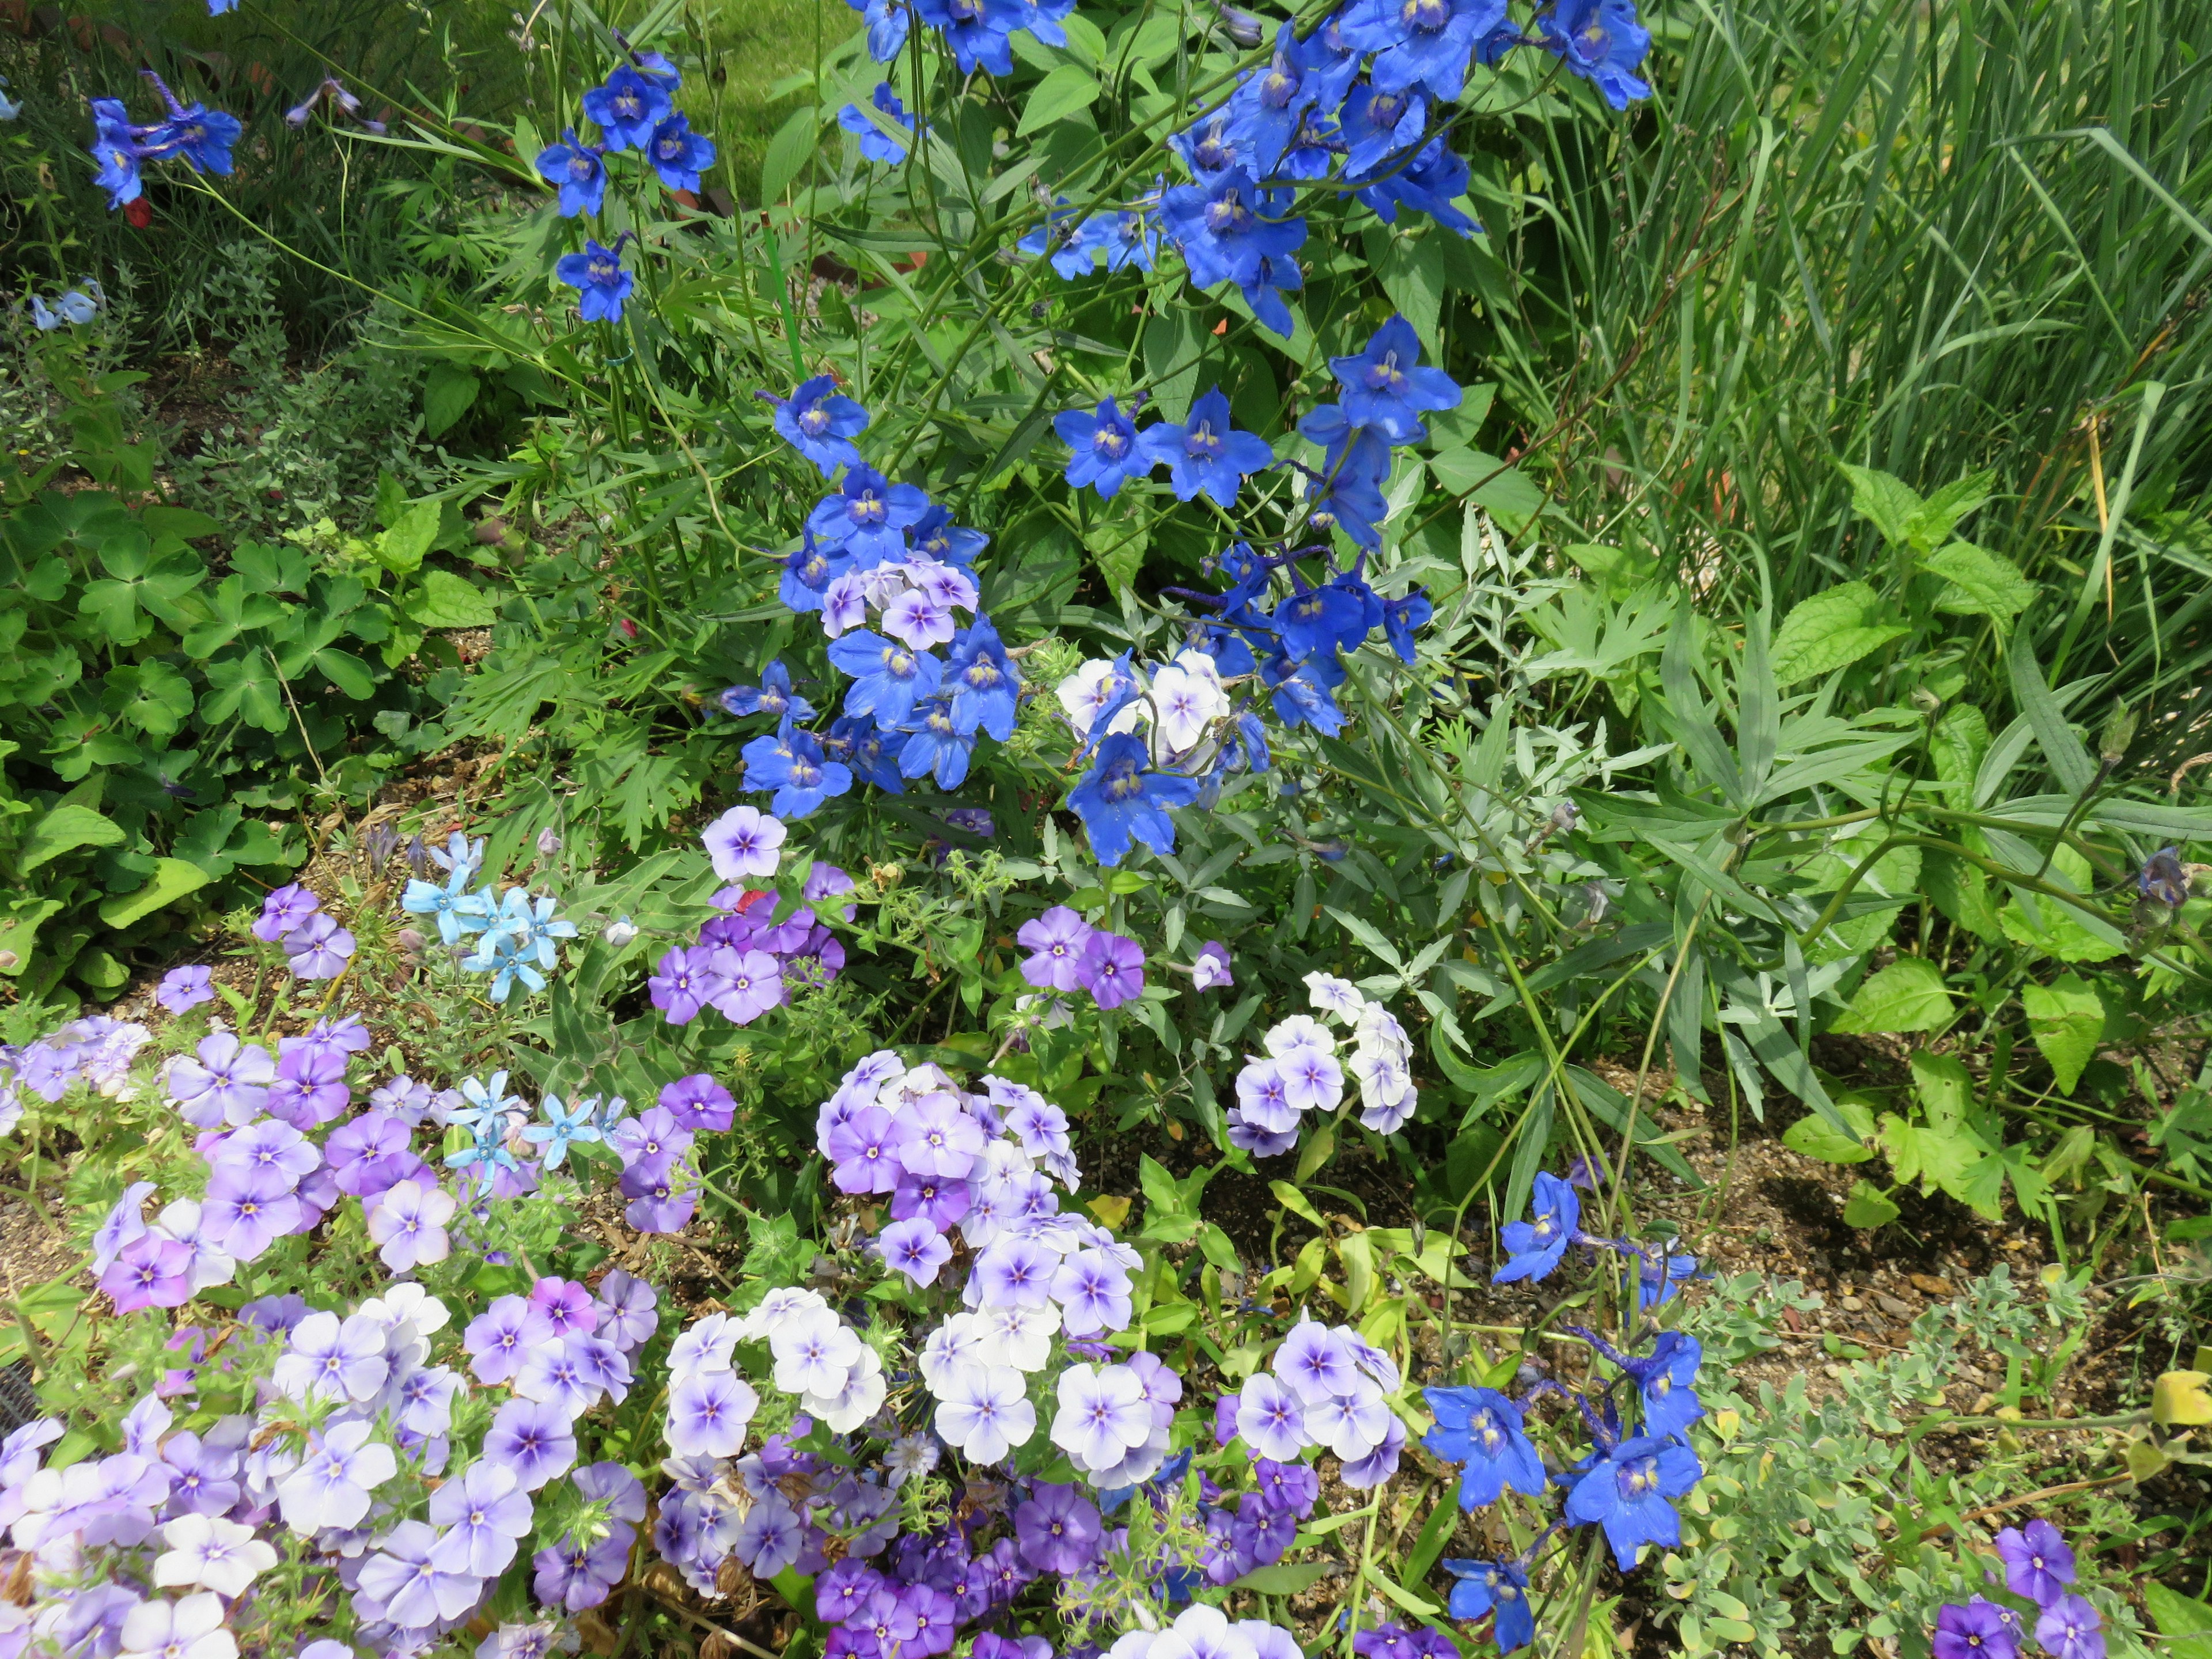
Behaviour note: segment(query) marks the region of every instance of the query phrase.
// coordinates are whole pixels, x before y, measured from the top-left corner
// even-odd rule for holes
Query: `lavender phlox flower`
[[[120,1651],[132,1659],[235,1659],[239,1650],[235,1638],[225,1626],[225,1611],[221,1598],[214,1591],[205,1590],[174,1601],[152,1600],[131,1608],[121,1623]]]
[[[1078,1363],[1062,1372],[1055,1387],[1059,1407],[1051,1430],[1051,1437],[1080,1468],[1095,1474],[1121,1466],[1130,1452],[1144,1445],[1152,1434],[1152,1413],[1140,1380],[1125,1365],[1095,1366]]]
[[[156,991],[156,1000],[172,1015],[179,1016],[214,999],[210,969],[203,965],[187,965],[171,969],[164,976]]]
[[[577,1450],[571,1419],[556,1405],[514,1397],[501,1406],[483,1441],[483,1456],[513,1471],[522,1490],[534,1492],[574,1464]]]
[[[759,1405],[757,1394],[744,1379],[727,1369],[697,1371],[674,1383],[670,1390],[666,1432],[669,1446],[678,1455],[721,1458],[734,1457],[742,1448],[744,1432]]]
[[[1036,1428],[1036,1410],[1026,1396],[1026,1379],[1022,1372],[1009,1367],[969,1364],[954,1368],[937,1392],[940,1402],[934,1419],[939,1434],[973,1464],[994,1464],[1030,1439]]]
[[[268,1085],[276,1077],[276,1062],[264,1048],[244,1042],[233,1032],[216,1032],[199,1041],[191,1059],[179,1058],[170,1063],[166,1076],[166,1089],[186,1121],[202,1128],[224,1122],[242,1126],[261,1114],[265,1104]]]
[[[391,1448],[371,1439],[372,1425],[358,1420],[333,1423],[322,1431],[309,1431],[307,1455],[297,1469],[276,1483],[276,1493],[285,1522],[303,1537],[328,1528],[352,1528],[368,1512],[371,1492],[397,1474],[397,1460]]]

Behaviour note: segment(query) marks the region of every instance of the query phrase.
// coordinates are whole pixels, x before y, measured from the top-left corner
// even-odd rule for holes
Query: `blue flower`
[[[1369,630],[1364,607],[1358,598],[1334,583],[1310,587],[1295,568],[1291,569],[1294,592],[1279,603],[1270,617],[1289,657],[1299,662],[1314,656],[1328,656],[1340,649],[1356,647]]]
[[[1399,205],[1424,212],[1463,237],[1471,237],[1481,229],[1480,224],[1452,204],[1466,191],[1469,175],[1467,163],[1439,137],[1430,140],[1412,167],[1368,182],[1358,177],[1348,178],[1346,183],[1364,186],[1358,190],[1358,198],[1387,223],[1395,223]]]
[[[576,937],[575,924],[556,917],[557,901],[550,893],[532,897],[526,889],[519,886],[509,889],[497,909],[489,914],[486,937],[479,942],[479,957],[501,950],[520,957],[533,957],[540,967],[550,969],[557,964],[556,939]]]
[[[1076,9],[1078,0],[1018,0],[1017,28],[1025,28],[1039,40],[1048,46],[1063,48],[1067,43],[1067,38],[1060,22]]]
[[[623,305],[635,286],[634,275],[621,264],[619,252],[587,238],[585,251],[563,256],[555,265],[558,281],[580,290],[579,313],[583,320],[620,321]]]
[[[1439,100],[1455,100],[1462,88],[1466,70],[1479,41],[1505,20],[1505,0],[1361,0],[1346,14],[1341,33],[1349,43],[1376,54],[1370,72],[1378,87],[1395,91],[1422,85]]]
[[[1226,395],[1217,386],[1194,401],[1185,423],[1158,422],[1139,436],[1139,450],[1150,464],[1169,466],[1172,488],[1178,499],[1188,501],[1202,491],[1224,508],[1235,504],[1243,477],[1273,464],[1272,447],[1255,434],[1233,428]]]
[[[143,192],[141,138],[160,128],[138,129],[131,125],[125,104],[116,99],[94,99],[88,101],[95,126],[95,137],[89,153],[100,166],[94,182],[109,195],[111,210],[139,198]]]
[[[779,787],[793,757],[793,740],[795,730],[787,722],[774,733],[764,733],[747,742],[739,751],[744,769],[741,787],[749,792],[763,791]]]
[[[905,161],[908,147],[883,131],[858,105],[849,103],[842,107],[837,118],[840,127],[860,138],[859,151],[864,158],[892,165]],[[877,84],[871,99],[873,106],[892,122],[911,134],[915,129],[915,118],[908,113],[888,82]]]
[[[1265,176],[1273,173],[1299,125],[1302,112],[1316,100],[1318,78],[1309,62],[1310,54],[1317,58],[1323,54],[1297,41],[1291,23],[1286,20],[1280,24],[1270,64],[1248,76],[1231,101],[1232,131],[1239,149],[1249,152],[1255,174]]]
[[[1353,81],[1357,78],[1364,53],[1346,36],[1344,30],[1349,12],[1339,11],[1325,21],[1304,43],[1304,65],[1314,79],[1314,108],[1331,112],[1342,104]]]
[[[1579,1195],[1567,1182],[1541,1170],[1534,1176],[1531,1222],[1508,1222],[1502,1230],[1502,1239],[1510,1255],[1507,1263],[1493,1275],[1493,1283],[1506,1283],[1524,1279],[1541,1280],[1556,1268],[1580,1224]]]
[[[1643,1401],[1644,1434],[1662,1438],[1685,1436],[1690,1425],[1704,1414],[1704,1407],[1692,1389],[1701,1364],[1701,1346],[1695,1338],[1671,1329],[1659,1334],[1650,1357],[1615,1356],[1617,1362],[1638,1386]]]
[[[1227,173],[1236,170],[1249,179],[1256,176],[1244,148],[1232,132],[1231,112],[1224,109],[1212,115],[1201,125],[1170,136],[1168,145],[1184,159],[1200,185],[1210,187]]]
[[[1095,266],[1094,249],[1083,240],[1084,226],[1069,226],[1077,211],[1064,197],[1056,197],[1048,211],[1045,222],[1029,232],[1015,244],[1017,251],[1033,258],[1049,255],[1054,271],[1064,279],[1073,280],[1091,271]]]
[[[902,556],[906,550],[904,532],[920,521],[930,504],[923,492],[914,485],[890,485],[880,472],[863,463],[849,467],[838,490],[826,496],[811,513],[807,523],[825,547],[850,553],[859,568],[866,569]]]
[[[1698,1277],[1698,1258],[1693,1255],[1670,1255],[1662,1250],[1648,1255],[1639,1251],[1638,1308],[1647,1310],[1662,1304],[1672,1297],[1681,1282]]]
[[[1616,112],[1626,109],[1630,101],[1650,97],[1650,85],[1632,73],[1648,52],[1652,36],[1639,24],[1633,0],[1559,0],[1553,9],[1535,20],[1541,44],[1558,55],[1569,71],[1593,82]]]
[[[734,685],[722,692],[718,699],[726,711],[737,717],[764,713],[781,720],[787,716],[797,720],[811,720],[817,712],[806,699],[794,693],[789,672],[778,659],[772,659],[763,673],[763,684],[757,688]]]
[[[491,908],[488,892],[472,896],[467,888],[474,875],[474,866],[465,866],[454,869],[444,885],[419,879],[410,880],[402,895],[402,908],[411,914],[436,917],[442,943],[449,946],[457,943],[464,933],[477,933],[489,925]]]
[[[571,1144],[601,1142],[605,1139],[595,1120],[597,1097],[578,1103],[573,1109],[565,1107],[559,1097],[548,1094],[540,1106],[546,1122],[532,1124],[522,1130],[523,1139],[544,1148],[543,1163],[546,1169],[561,1168]]]
[[[1459,1498],[1461,1508],[1469,1510],[1495,1503],[1508,1487],[1528,1496],[1541,1496],[1549,1479],[1534,1447],[1525,1433],[1522,1407],[1503,1393],[1488,1388],[1431,1387],[1424,1389],[1424,1396],[1437,1420],[1422,1442],[1430,1454],[1445,1462],[1464,1464]]]
[[[1341,116],[1341,135],[1349,146],[1346,161],[1346,172],[1356,174],[1371,172],[1392,156],[1419,146],[1425,134],[1426,100],[1417,91],[1383,91],[1369,86],[1355,87],[1345,103]]]
[[[1680,1541],[1679,1517],[1668,1500],[1687,1494],[1703,1475],[1702,1466],[1687,1446],[1648,1435],[1622,1442],[1578,1477],[1566,1499],[1564,1511],[1572,1522],[1601,1525],[1624,1572],[1634,1570],[1642,1545],[1674,1546]]]
[[[895,730],[908,723],[916,704],[936,695],[943,676],[943,663],[928,651],[915,651],[901,642],[862,628],[844,633],[829,645],[829,657],[833,665],[854,678],[844,702],[844,712],[850,716],[870,716],[884,730]]]
[[[1462,389],[1444,369],[1420,366],[1421,346],[1411,324],[1395,313],[1375,334],[1361,353],[1330,359],[1331,371],[1344,386],[1343,408],[1352,424],[1379,428],[1395,444],[1420,442],[1428,435],[1420,416],[1425,412],[1455,408],[1462,401]]]
[[[988,617],[979,615],[972,624],[955,638],[951,649],[947,680],[951,690],[953,726],[957,731],[972,735],[980,727],[995,739],[1005,742],[1013,732],[1021,678]]]
[[[1261,667],[1261,683],[1273,688],[1271,703],[1286,726],[1311,726],[1325,736],[1337,736],[1344,727],[1344,718],[1333,696],[1334,687],[1345,677],[1342,668],[1334,666],[1334,657],[1316,656],[1300,663],[1284,654],[1270,658]]]
[[[908,37],[911,15],[906,0],[846,0],[849,7],[864,15],[870,55],[878,63],[890,63],[896,58]]]
[[[961,74],[972,74],[979,66],[994,75],[1009,75],[1012,70],[1010,34],[1025,25],[1024,8],[1018,0],[916,0],[917,13],[926,24],[939,30],[953,53]]]
[[[871,720],[846,715],[834,720],[823,741],[825,753],[835,744],[855,775],[873,786],[893,794],[903,794],[905,787],[894,763],[898,749],[904,740],[902,733],[884,732]]]
[[[966,777],[975,742],[974,732],[961,732],[954,721],[950,697],[941,691],[918,708],[915,717],[903,729],[909,734],[898,756],[898,770],[907,779],[932,775],[940,788],[949,791],[957,788]]]
[[[494,1002],[504,1004],[518,980],[532,993],[544,988],[546,981],[512,934],[495,930],[485,934],[475,952],[462,959],[459,965],[467,971],[489,973],[493,976],[487,993]]]
[[[1492,1563],[1449,1558],[1440,1564],[1457,1579],[1449,1593],[1448,1611],[1453,1620],[1471,1621],[1494,1612],[1493,1637],[1501,1651],[1511,1651],[1533,1643],[1535,1625],[1528,1601],[1528,1576],[1526,1568],[1516,1562]]]
[[[989,538],[985,532],[952,525],[949,508],[933,504],[909,530],[909,538],[914,554],[965,570],[972,570],[975,560],[988,544]]]
[[[225,15],[234,10],[238,3],[238,0],[208,0],[210,16],[215,16]]]
[[[1382,624],[1387,639],[1401,659],[1410,666],[1417,662],[1414,631],[1426,625],[1433,615],[1433,604],[1422,588],[1415,587],[1401,598],[1384,602]]]
[[[657,52],[635,52],[631,54],[632,64],[643,77],[672,94],[681,88],[682,82],[681,72],[674,64],[662,53]]]
[[[1243,633],[1237,628],[1223,623],[1200,624],[1194,632],[1191,641],[1192,647],[1212,659],[1218,673],[1224,679],[1233,679],[1257,672],[1256,659]]]
[[[1303,289],[1303,272],[1296,260],[1287,256],[1262,255],[1252,281],[1239,287],[1242,295],[1260,325],[1287,340],[1295,333],[1296,320],[1280,295],[1283,291]]]
[[[1144,741],[1130,733],[1115,733],[1099,742],[1092,770],[1070,791],[1066,804],[1084,823],[1094,854],[1103,866],[1116,866],[1129,852],[1133,837],[1159,854],[1173,852],[1176,833],[1166,809],[1189,805],[1200,791],[1196,780],[1146,770],[1148,758]]]
[[[1080,234],[1103,253],[1108,274],[1117,273],[1133,264],[1139,270],[1150,272],[1157,261],[1158,230],[1147,212],[1121,210],[1095,216],[1085,221]]]
[[[803,534],[802,544],[787,556],[779,586],[779,599],[794,612],[812,612],[823,610],[824,591],[849,561],[821,549],[810,530]]]
[[[195,171],[228,176],[233,172],[232,149],[242,133],[242,122],[227,112],[209,109],[202,102],[182,107],[157,78],[148,73],[170,106],[170,118],[146,136],[140,153],[148,159],[182,158]]]
[[[673,112],[669,89],[627,64],[616,69],[603,85],[583,94],[582,106],[586,116],[601,128],[610,149],[645,149],[657,127]]]
[[[1255,279],[1262,255],[1284,256],[1294,252],[1304,242],[1307,227],[1303,217],[1285,220],[1267,216],[1284,211],[1290,199],[1286,191],[1263,191],[1247,173],[1232,168],[1209,183],[1170,188],[1163,197],[1163,212],[1182,251],[1192,283],[1203,289],[1229,280],[1243,286]]]
[[[558,187],[557,210],[565,218],[601,211],[608,179],[599,148],[581,143],[573,130],[564,130],[562,142],[546,148],[535,160],[540,175]]]
[[[702,173],[714,163],[718,149],[712,140],[690,130],[686,116],[678,112],[658,125],[643,147],[648,159],[665,187],[671,191],[698,191]]]
[[[847,765],[828,759],[818,739],[810,731],[792,730],[783,742],[780,756],[757,768],[749,763],[746,774],[747,789],[775,789],[769,808],[774,816],[786,819],[803,818],[816,811],[826,799],[848,793],[854,778]]]
[[[851,440],[866,428],[871,420],[867,411],[855,400],[837,392],[835,378],[826,374],[808,379],[795,387],[789,399],[780,399],[763,391],[755,394],[775,405],[773,422],[778,434],[818,468],[823,478],[832,477],[840,465],[858,466],[861,457]]]
[[[1102,400],[1094,414],[1074,410],[1060,412],[1054,420],[1054,432],[1073,452],[1064,475],[1072,487],[1094,487],[1101,496],[1110,500],[1128,478],[1147,473],[1154,463],[1141,454],[1133,419],[1121,412],[1110,395]]]

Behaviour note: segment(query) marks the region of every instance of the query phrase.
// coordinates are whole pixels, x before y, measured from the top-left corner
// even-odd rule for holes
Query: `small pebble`
[[[1878,1295],[1875,1299],[1878,1306],[1884,1311],[1896,1317],[1910,1319],[1915,1316],[1917,1311],[1911,1305],[1895,1297],[1886,1295]]]
[[[1845,1311],[1856,1312],[1863,1310],[1865,1304],[1856,1295],[1846,1295],[1841,1298],[1841,1306]]]

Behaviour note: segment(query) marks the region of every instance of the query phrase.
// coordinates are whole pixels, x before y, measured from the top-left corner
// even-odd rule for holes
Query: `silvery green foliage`
[[[1944,1480],[1941,1502],[1961,1510],[2014,1497],[2041,1484],[2046,1464],[2031,1453],[2002,1451],[1948,1479],[1931,1470],[1909,1437],[1976,1352],[2016,1365],[2025,1379],[2051,1374],[2079,1344],[2088,1317],[2082,1279],[2058,1277],[2039,1287],[2022,1287],[2002,1264],[1915,1321],[1902,1350],[1832,1366],[1826,1386],[1814,1386],[1802,1364],[1783,1388],[1762,1382],[1749,1396],[1728,1389],[1735,1364],[1779,1346],[1784,1309],[1818,1309],[1823,1300],[1798,1285],[1748,1273],[1722,1279],[1683,1314],[1682,1327],[1706,1342],[1711,1359],[1711,1414],[1698,1425],[1694,1442],[1709,1473],[1686,1509],[1684,1548],[1662,1559],[1666,1593],[1676,1605],[1672,1641],[1693,1659],[1747,1644],[1768,1659],[1816,1638],[1848,1654],[1871,1638],[1890,1644],[1927,1630],[1939,1604],[1983,1592],[1987,1533],[2027,1518],[2032,1509],[1991,1517],[1966,1535],[1918,1540],[1894,1560],[1899,1520],[1926,1513],[1929,1480]],[[2082,1592],[2101,1610],[2113,1656],[2149,1652],[2118,1594],[2094,1584],[2094,1559],[2085,1559]]]

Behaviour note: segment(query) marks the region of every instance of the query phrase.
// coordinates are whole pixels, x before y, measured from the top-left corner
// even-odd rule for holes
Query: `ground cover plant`
[[[933,1656],[1648,1653],[2140,1654],[2212,1640],[2204,1534],[2212,863],[2202,680],[2204,20],[2118,4],[2094,18],[1764,3],[1644,17],[1621,0],[1370,0],[1267,13],[1141,0],[877,0],[795,11],[763,67],[758,22],[696,4],[302,14],[221,0],[204,16],[27,17],[0,45],[20,306],[4,519],[0,1115],[9,1144],[0,1642],[17,1653]]]

